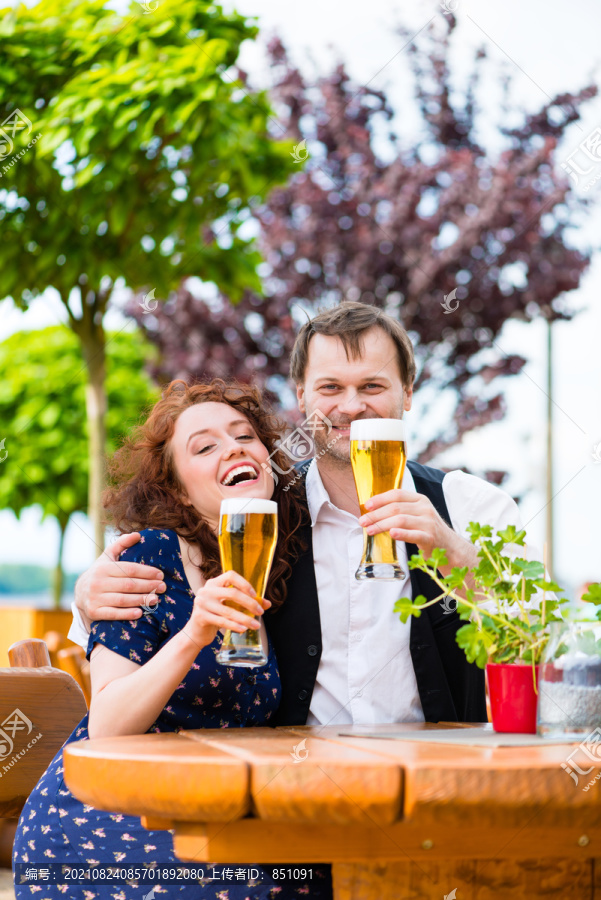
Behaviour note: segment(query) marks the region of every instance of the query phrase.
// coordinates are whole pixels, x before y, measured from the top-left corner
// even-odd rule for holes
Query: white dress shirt
[[[68,639],[74,643],[80,645],[87,652],[89,633],[85,626],[80,612],[75,603],[76,602],[72,602],[71,607],[73,618],[68,634]]]
[[[393,611],[394,602],[402,596],[412,597],[410,577],[401,582],[356,581],[354,575],[362,555],[363,531],[356,517],[331,503],[314,459],[307,472],[306,489],[313,534],[313,549],[321,625],[322,652],[307,725],[369,724],[424,721],[409,646],[411,619],[404,625]],[[505,492],[483,480],[458,470],[445,475],[442,488],[454,530],[466,538],[469,521],[491,524],[496,529],[512,524],[521,528],[518,506]],[[398,561],[408,574],[405,542],[396,542]],[[413,478],[407,466],[402,483],[402,489],[415,491]]]

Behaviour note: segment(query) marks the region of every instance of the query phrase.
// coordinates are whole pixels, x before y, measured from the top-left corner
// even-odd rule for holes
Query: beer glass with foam
[[[362,516],[366,514],[365,503],[371,497],[400,487],[406,462],[404,423],[399,419],[364,419],[351,422],[350,434],[350,451],[354,477]],[[388,532],[370,535],[364,529],[364,544],[362,560],[355,574],[357,580],[371,579],[388,580],[405,579],[405,574],[398,561],[395,543]]]
[[[221,502],[218,540],[223,571],[233,570],[243,576],[255,590],[259,602],[264,598],[277,540],[277,502],[254,498],[231,498]],[[242,633],[226,631],[219,651],[216,657],[218,662],[230,666],[252,667],[266,665],[267,657],[262,645],[260,630],[249,629]],[[250,611],[228,600],[224,604],[250,615]]]

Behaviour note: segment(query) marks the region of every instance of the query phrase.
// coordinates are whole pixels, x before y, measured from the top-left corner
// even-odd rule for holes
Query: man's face
[[[331,433],[319,429],[315,431],[315,456],[326,453],[329,459],[342,466],[350,464],[350,424],[353,420],[368,418],[402,418],[403,413],[411,408],[413,388],[404,389],[401,379],[396,346],[391,338],[377,325],[363,335],[360,357],[348,360],[341,340],[334,336],[315,335],[310,339],[304,383],[296,385],[299,408],[307,417],[319,409],[333,425]],[[334,445],[328,449],[326,445],[335,439]]]

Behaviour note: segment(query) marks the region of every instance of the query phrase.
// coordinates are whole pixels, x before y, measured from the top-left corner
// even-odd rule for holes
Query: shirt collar
[[[311,522],[311,526],[314,527],[320,512],[324,505],[329,504],[334,507],[324,486],[318,468],[316,460],[312,459],[308,468],[305,481],[307,501]],[[403,477],[402,488],[411,491],[415,491],[415,486],[413,478],[408,466],[406,466]]]

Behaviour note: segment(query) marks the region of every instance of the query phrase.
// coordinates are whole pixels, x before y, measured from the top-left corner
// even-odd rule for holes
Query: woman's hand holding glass
[[[208,581],[195,595],[192,615],[185,629],[185,633],[201,648],[213,642],[219,630],[229,630],[239,633],[245,632],[248,628],[259,629],[262,624],[251,616],[260,615],[271,606],[271,601],[257,599],[254,590],[247,580],[237,573],[230,570]],[[225,605],[224,601],[235,604],[244,610],[248,610],[248,614],[229,605]]]

